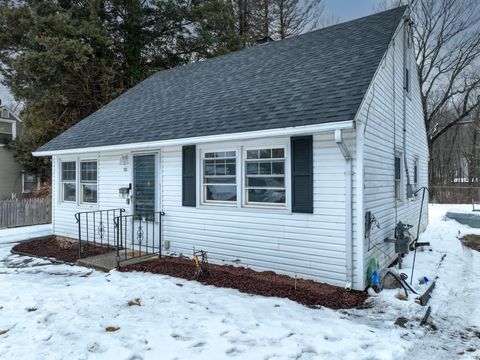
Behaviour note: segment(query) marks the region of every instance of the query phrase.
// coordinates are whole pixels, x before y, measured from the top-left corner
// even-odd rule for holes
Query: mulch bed
[[[480,235],[470,234],[466,234],[468,235],[465,235],[460,239],[463,244],[468,247],[474,250],[479,251],[480,251]]]
[[[317,307],[322,306],[334,309],[340,309],[361,307],[364,303],[368,296],[366,292],[353,291],[349,292],[339,287],[317,282],[311,280],[297,279],[284,275],[280,275],[271,271],[259,272],[243,267],[236,267],[229,265],[209,265],[210,274],[203,276],[198,280],[195,276],[195,268],[192,260],[176,257],[163,257],[163,258],[125,266],[118,269],[123,272],[137,271],[168,275],[189,280],[196,280],[204,284],[220,287],[237,289],[241,292],[263,296],[287,298],[310,307]]]
[[[34,240],[17,244],[12,248],[12,252],[14,252],[41,257],[53,258],[60,261],[70,263],[75,263],[78,259],[78,243],[74,243],[58,240],[54,237],[49,237],[49,238]],[[114,251],[114,248],[96,246],[89,244],[83,244],[86,248],[81,257],[86,257],[100,255]]]

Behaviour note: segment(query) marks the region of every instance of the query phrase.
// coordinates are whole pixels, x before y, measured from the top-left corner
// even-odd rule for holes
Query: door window
[[[134,177],[133,181],[134,185],[133,201],[134,205],[134,214],[143,217],[152,214],[155,210],[155,193],[156,195],[155,186],[156,181],[155,170],[155,155],[138,155],[133,157],[133,171]]]

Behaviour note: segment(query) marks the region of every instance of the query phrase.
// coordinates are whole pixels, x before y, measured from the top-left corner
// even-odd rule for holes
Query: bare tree
[[[323,18],[324,8],[323,4],[324,0],[231,0],[237,16],[238,30],[240,35],[246,36],[251,42],[268,37],[275,39],[281,39],[312,30],[336,21],[333,17],[328,19]]]
[[[318,28],[320,21],[324,11],[324,6],[322,0],[272,0],[274,8],[274,18],[276,22],[276,33],[278,37],[282,39],[291,36],[296,35],[300,33]]]
[[[418,8],[415,14],[415,43],[417,51],[418,74],[422,91],[422,99],[425,122],[431,145],[451,127],[468,117],[479,105],[480,76],[478,71],[480,62],[480,3],[476,0],[424,0],[418,3]],[[436,120],[437,114],[447,107],[452,107],[455,111],[449,122],[440,127]]]
[[[422,92],[422,102],[425,122],[430,146],[449,129],[468,117],[480,105],[480,2],[476,0],[414,0],[410,2],[411,16],[414,22],[414,39],[418,69],[418,76]],[[383,0],[376,5],[375,10],[382,10],[408,3],[404,0]],[[448,121],[439,121],[439,115],[447,110],[450,114]]]

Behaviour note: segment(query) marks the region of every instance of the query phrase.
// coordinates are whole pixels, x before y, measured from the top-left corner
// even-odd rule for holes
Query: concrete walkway
[[[77,265],[95,269],[96,270],[107,272],[117,267],[117,252],[113,251],[105,254],[84,258],[78,260]],[[120,253],[121,266],[123,266],[153,259],[158,258],[157,254],[148,255],[140,257],[138,253],[132,254],[131,250],[122,250]],[[126,251],[128,251],[128,260],[126,260]],[[131,258],[133,254],[137,257]]]

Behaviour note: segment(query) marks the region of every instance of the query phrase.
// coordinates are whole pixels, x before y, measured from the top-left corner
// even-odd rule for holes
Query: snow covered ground
[[[369,309],[335,311],[327,309],[310,309],[289,300],[246,295],[230,289],[221,289],[169,277],[149,274],[113,272],[106,274],[68,265],[54,265],[46,261],[17,256],[10,253],[12,244],[0,244],[0,359],[303,359],[480,359],[480,353],[480,316],[480,253],[463,248],[457,238],[459,233],[480,233],[453,221],[442,221],[443,215],[451,206],[431,205],[430,210],[430,225],[419,241],[432,242],[432,251],[418,252],[414,282],[420,276],[438,277],[431,302],[432,312],[431,319],[438,329],[434,331],[418,326],[426,308],[416,304],[412,295],[407,301],[396,299],[397,290],[386,290],[372,296],[373,307]],[[393,324],[399,316],[407,318],[406,329]],[[405,259],[403,272],[410,274],[411,254]],[[140,306],[128,306],[129,300],[140,298]],[[448,254],[438,269],[437,265],[444,254]],[[106,332],[107,327],[119,328],[113,332]],[[420,291],[427,286],[415,285]]]
[[[52,234],[52,224],[46,224],[42,225],[37,225],[24,227],[20,228],[16,228],[0,229],[0,244],[16,242],[31,238],[35,238],[40,237],[47,236]]]

